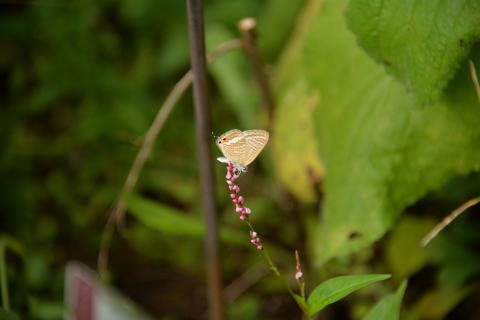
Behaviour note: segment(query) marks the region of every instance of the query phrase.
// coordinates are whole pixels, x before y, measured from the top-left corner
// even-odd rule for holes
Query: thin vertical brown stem
[[[262,103],[267,112],[269,122],[271,122],[273,116],[274,100],[268,78],[265,72],[265,68],[258,49],[256,45],[256,22],[254,18],[245,18],[239,22],[238,26],[243,44],[243,48],[247,57],[251,64],[257,82],[261,91]]]
[[[213,160],[212,155],[210,134],[211,130],[210,117],[210,112],[207,97],[207,86],[206,67],[203,10],[203,5],[202,0],[186,0],[189,28],[190,52],[193,77],[193,92],[196,127],[196,134],[199,157],[200,174],[203,210],[205,215],[206,231],[205,242],[208,294],[208,307],[209,319],[218,320],[223,319],[221,288],[221,282],[218,246],[217,212],[214,185]]]
[[[471,75],[472,81],[474,85],[479,103],[480,103],[480,87],[476,71],[475,66],[472,60],[469,60],[470,73]]]

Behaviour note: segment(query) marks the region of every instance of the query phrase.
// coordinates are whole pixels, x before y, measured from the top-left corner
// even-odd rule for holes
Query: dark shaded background
[[[10,237],[23,248],[20,253],[9,252],[7,258],[12,308],[25,319],[61,319],[63,310],[63,271],[66,261],[79,260],[95,269],[101,235],[108,211],[117,196],[145,133],[165,96],[189,66],[187,24],[183,1],[126,0],[68,1],[43,0],[39,1],[0,1],[0,28],[0,233]],[[201,235],[182,234],[169,227],[150,225],[129,216],[127,236],[115,236],[111,253],[111,283],[158,319],[200,319],[205,317],[206,305]],[[178,104],[159,137],[137,187],[137,194],[189,217],[201,216],[191,96],[189,92]],[[227,310],[231,319],[300,319],[300,312],[277,279],[271,275],[256,251],[249,246],[246,230],[233,213],[223,183],[224,166],[216,163],[222,225],[244,236],[245,244],[222,243],[221,250],[224,286],[241,283],[241,295],[228,303]],[[279,185],[269,164],[268,147],[265,154],[240,181],[247,193],[250,206],[255,209],[255,219],[287,274],[294,272],[293,248],[307,253],[306,225],[316,216],[321,200],[309,205],[302,205]],[[253,16],[259,20],[259,44],[264,60],[273,68],[292,30],[303,1],[258,0],[226,1],[205,1],[205,16],[209,46],[238,36],[236,24],[242,17]],[[261,113],[257,90],[248,64],[240,52],[231,65],[217,67],[210,78],[210,93],[215,133],[219,134],[242,123],[261,127],[261,118],[248,118],[252,114]],[[468,196],[478,196],[479,175],[457,179],[412,207],[409,211],[426,215],[433,211],[448,212]],[[311,279],[320,279],[332,274],[384,270],[383,243],[371,248],[371,257],[335,264],[322,271],[312,270]],[[383,288],[377,288],[338,303],[327,311],[323,319],[345,319],[362,313],[387,292]],[[472,213],[448,231],[456,242],[467,243],[473,252],[478,252],[478,237],[470,236],[477,232],[479,219]],[[423,268],[410,281],[405,304],[414,304],[421,291],[433,286],[435,267]],[[448,319],[476,319],[478,292],[472,294],[454,309]],[[304,254],[305,271],[309,270],[308,255]]]

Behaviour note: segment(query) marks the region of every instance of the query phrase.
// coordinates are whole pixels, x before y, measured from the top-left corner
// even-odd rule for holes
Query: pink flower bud
[[[240,220],[244,221],[247,220],[247,216],[246,216],[242,214],[240,217]]]
[[[230,194],[230,197],[233,199],[237,198],[236,197],[236,195],[237,194],[234,193]]]
[[[263,250],[263,246],[262,245],[258,245],[257,247],[256,245],[257,250]]]
[[[300,279],[302,278],[303,274],[301,271],[299,271],[295,273],[295,279],[299,280]]]
[[[239,196],[238,199],[239,203],[243,203],[244,201],[244,197],[243,196]]]
[[[234,182],[230,180],[226,180],[227,184],[232,185],[233,183]]]
[[[250,231],[250,237],[252,238],[256,238],[257,237],[257,233],[255,232]]]
[[[236,212],[241,212],[242,210],[242,208],[241,207],[237,205],[236,208]]]
[[[251,209],[246,207],[245,208],[245,214],[251,214]]]

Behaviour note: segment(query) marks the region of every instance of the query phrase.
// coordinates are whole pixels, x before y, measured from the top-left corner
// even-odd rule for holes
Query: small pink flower
[[[240,187],[235,184],[235,180],[240,176],[236,174],[237,170],[230,161],[227,165],[227,172],[225,177],[228,185],[228,189],[233,192],[229,194],[232,201],[235,205],[235,211],[240,214],[239,219],[243,221],[247,221],[248,217],[251,213],[251,209],[244,205],[245,198],[239,194],[240,192]],[[256,232],[250,231],[250,242],[259,250],[263,250],[263,246],[261,244],[261,239],[258,237]]]
[[[251,239],[250,242],[254,245],[256,246],[257,250],[263,250],[263,246],[261,244],[261,240],[258,236],[256,232],[250,231],[250,235]]]
[[[294,276],[297,281],[301,281],[300,280],[303,276],[303,271],[302,273],[301,267],[300,258],[297,250],[295,250],[296,266],[296,271],[295,276]]]

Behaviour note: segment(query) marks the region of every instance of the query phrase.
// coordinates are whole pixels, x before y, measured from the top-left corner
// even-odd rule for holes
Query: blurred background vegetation
[[[181,1],[127,0],[68,1],[44,0],[40,1],[0,1],[0,88],[1,92],[0,141],[0,234],[2,243],[8,243],[7,260],[12,309],[24,319],[61,319],[63,314],[64,266],[70,260],[80,260],[94,269],[107,213],[116,199],[137,151],[162,101],[190,65],[185,3]],[[392,273],[393,279],[370,287],[328,308],[321,319],[359,319],[382,297],[393,291],[403,279],[409,278],[404,304],[404,317],[410,319],[480,319],[478,277],[480,273],[479,240],[479,216],[472,212],[460,218],[425,250],[417,244],[436,222],[467,199],[479,195],[480,177],[469,167],[443,175],[413,196],[406,192],[404,203],[393,199],[391,222],[382,224],[381,217],[368,215],[363,225],[374,228],[375,236],[358,246],[325,248],[324,242],[337,243],[335,228],[326,230],[317,227],[323,214],[324,195],[337,190],[328,173],[344,169],[344,179],[349,179],[348,169],[364,146],[341,135],[349,133],[348,120],[341,126],[333,121],[338,116],[332,98],[350,88],[336,83],[344,81],[362,82],[335,68],[358,61],[348,48],[339,56],[329,51],[328,39],[343,41],[347,29],[324,28],[342,8],[327,6],[322,21],[315,1],[281,0],[204,1],[208,50],[227,40],[238,37],[237,22],[248,15],[258,20],[258,44],[277,93],[278,107],[272,129],[276,137],[240,181],[257,229],[287,275],[294,275],[294,249],[300,250],[309,289],[325,278],[339,274]],[[127,234],[114,237],[109,268],[112,284],[157,319],[203,319],[206,314],[202,219],[191,93],[186,94],[178,104],[158,138],[129,205]],[[222,274],[225,288],[226,308],[230,319],[298,319],[302,315],[279,281],[270,272],[258,253],[249,245],[247,230],[234,214],[223,179],[225,167],[216,162],[217,186],[220,211]],[[216,135],[232,128],[248,129],[267,126],[250,66],[240,50],[220,58],[210,68],[210,98]],[[467,91],[470,105],[476,100],[465,63],[447,89],[450,100]],[[354,211],[368,210],[340,191],[337,202],[327,199],[326,210],[333,212],[338,201]],[[310,81],[327,92],[310,93],[312,85],[300,81],[299,59]],[[335,157],[335,150],[347,150],[355,144],[360,147],[347,158]],[[389,151],[388,147],[358,162],[362,166]],[[373,127],[388,126],[389,120],[374,117]],[[366,234],[343,228],[353,240]],[[363,189],[362,181],[353,176],[349,184]],[[400,89],[386,86],[383,91],[393,95]],[[340,102],[354,109],[357,102],[352,100]],[[479,143],[478,135],[472,132],[472,141]],[[347,189],[355,199],[355,188]],[[331,121],[332,130],[322,121]],[[443,152],[434,161],[442,162]]]

